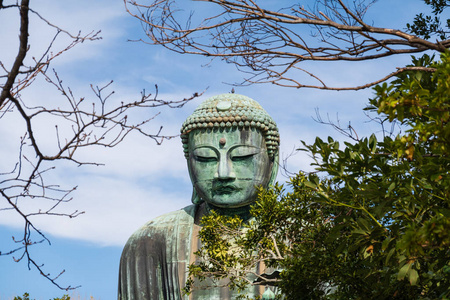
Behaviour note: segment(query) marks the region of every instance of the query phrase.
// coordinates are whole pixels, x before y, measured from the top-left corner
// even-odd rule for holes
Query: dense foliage
[[[260,191],[259,199],[252,209],[253,221],[244,226],[238,219],[213,214],[203,219],[204,227],[200,235],[205,247],[197,253],[203,260],[189,268],[192,276],[220,278],[229,276],[233,287],[240,289],[249,284],[255,284],[244,277],[254,269],[255,264],[262,262],[281,273],[262,274],[257,281],[264,284],[273,285],[288,299],[450,299],[450,158],[450,53],[443,53],[438,63],[426,55],[419,59],[413,59],[413,66],[424,68],[399,74],[395,81],[374,87],[375,95],[367,109],[378,113],[383,122],[398,122],[402,131],[394,136],[390,134],[375,135],[342,144],[330,137],[325,141],[317,138],[312,145],[304,144],[304,148],[314,159],[317,172],[309,174],[299,173],[289,181],[290,192],[285,192],[282,186]]]

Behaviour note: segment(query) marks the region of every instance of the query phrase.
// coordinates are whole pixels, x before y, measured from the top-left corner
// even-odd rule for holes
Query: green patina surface
[[[246,207],[256,200],[256,186],[267,186],[269,182],[273,164],[268,155],[264,138],[259,130],[253,128],[247,129],[231,129],[214,129],[196,130],[190,133],[188,165],[192,183],[201,201],[205,201],[208,205],[224,209],[231,208]]]
[[[184,149],[193,188],[192,205],[154,219],[143,226],[132,235],[124,248],[121,259],[119,277],[119,300],[188,299],[202,300],[233,299],[237,294],[225,287],[207,288],[213,282],[203,282],[201,289],[195,290],[190,296],[182,295],[181,290],[187,278],[187,266],[195,261],[194,253],[201,245],[197,236],[201,217],[213,209],[223,214],[233,215],[237,214],[247,219],[249,206],[256,200],[256,186],[267,186],[275,181],[278,167],[278,157],[279,135],[275,122],[257,102],[248,97],[236,94],[224,94],[206,99],[184,123],[181,130]],[[252,287],[247,291],[249,296],[261,295],[264,291],[258,287]]]

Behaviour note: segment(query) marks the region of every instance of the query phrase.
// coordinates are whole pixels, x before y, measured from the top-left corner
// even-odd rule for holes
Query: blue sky
[[[157,147],[153,141],[134,134],[115,149],[96,148],[82,153],[82,158],[106,163],[103,167],[78,167],[64,163],[58,165],[52,176],[64,187],[78,186],[73,201],[65,205],[66,212],[77,209],[86,213],[74,219],[48,217],[35,219],[35,224],[46,233],[52,244],[41,244],[33,247],[32,253],[38,261],[45,264],[45,270],[53,274],[66,270],[58,282],[62,285],[82,286],[75,291],[67,293],[85,299],[116,299],[118,268],[121,250],[127,239],[136,229],[154,217],[190,204],[191,187],[179,138],[170,140]],[[156,131],[163,124],[166,135],[178,134],[181,124],[201,101],[212,95],[229,92],[232,87],[225,82],[240,82],[243,76],[232,66],[218,60],[207,66],[207,58],[175,54],[156,46],[127,41],[144,37],[139,23],[125,12],[122,1],[51,0],[30,1],[39,12],[53,23],[71,32],[101,30],[102,40],[80,44],[56,60],[53,65],[66,85],[70,86],[77,96],[93,97],[89,84],[101,86],[113,79],[114,100],[138,99],[142,88],[152,92],[156,83],[159,87],[159,98],[177,100],[205,90],[204,95],[181,109],[158,109],[141,112],[148,116],[162,112],[152,123]],[[362,136],[380,130],[375,124],[369,122],[361,111],[371,94],[370,90],[355,92],[331,92],[303,89],[288,89],[266,84],[235,88],[237,93],[246,95],[260,102],[278,124],[281,137],[281,157],[287,157],[304,140],[311,143],[315,137],[339,136],[332,128],[316,123],[313,119],[317,107],[325,117],[327,113],[334,119],[337,113],[343,124],[351,123]],[[39,275],[33,268],[29,271],[25,262],[15,263],[11,256],[0,256],[0,300],[8,300],[27,291],[37,300],[59,297],[65,294]],[[331,65],[314,65],[314,69],[330,80],[331,85],[347,85],[352,82],[364,83],[367,78],[377,78],[410,61],[407,56],[352,65],[338,63]],[[407,21],[411,21],[421,2],[394,0],[381,0],[371,10],[368,18],[373,18],[378,26],[392,26],[402,29]],[[15,58],[17,41],[17,23],[12,15],[1,15],[0,20],[0,59],[4,62]],[[10,126],[16,120],[3,118],[0,122],[0,157],[14,157],[16,144],[22,132],[20,125]],[[8,249],[12,244],[11,236],[20,236],[23,224],[12,214],[0,210],[0,250]],[[53,32],[39,20],[32,17],[30,42],[32,54],[44,50]],[[28,97],[37,103],[57,101],[59,94],[39,80],[23,93],[23,98]],[[308,157],[301,153],[289,158],[287,167],[290,171],[309,170]],[[53,140],[51,136],[41,135],[42,143],[50,146]],[[0,160],[0,171],[9,168],[7,159]],[[285,178],[279,174],[279,180],[284,182]],[[44,121],[39,126],[47,126]]]

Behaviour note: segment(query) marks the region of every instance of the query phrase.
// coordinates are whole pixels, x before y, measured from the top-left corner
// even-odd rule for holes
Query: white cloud
[[[145,187],[123,178],[111,178],[101,175],[91,175],[84,178],[78,177],[79,191],[74,193],[75,199],[71,202],[65,204],[55,211],[60,212],[86,211],[85,213],[75,218],[45,216],[32,218],[34,225],[45,233],[50,233],[56,236],[84,240],[105,246],[113,245],[118,246],[123,245],[131,234],[150,219],[162,214],[179,209],[190,204],[189,186],[185,185],[184,190],[182,184],[177,184],[178,190],[163,190],[157,186],[149,186]],[[23,225],[15,213],[5,213],[0,220],[1,225],[14,225],[19,228]],[[27,209],[37,208],[37,203],[27,203]]]
[[[179,209],[190,204],[189,191],[183,193],[182,185],[178,184],[179,189],[164,190],[156,186],[142,186],[124,178],[110,178],[102,175],[98,176],[94,175],[79,179],[80,191],[76,193],[76,200],[64,209],[75,209],[86,208],[86,213],[72,220],[66,218],[59,220],[56,229],[48,219],[40,223],[41,227],[55,235],[86,240],[103,245],[123,245],[131,234],[146,222],[159,215]]]

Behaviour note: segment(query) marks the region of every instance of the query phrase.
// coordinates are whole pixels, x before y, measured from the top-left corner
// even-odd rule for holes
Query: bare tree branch
[[[10,71],[7,76],[7,80],[2,89],[0,96],[0,109],[6,100],[10,95],[11,90],[19,73],[20,68],[23,64],[28,48],[28,37],[29,19],[28,15],[29,9],[29,0],[22,0],[20,7],[20,20],[21,20],[19,40],[19,50],[13,65]]]
[[[46,271],[43,264],[36,261],[33,255],[32,246],[46,242],[50,245],[50,241],[39,227],[38,219],[43,216],[74,218],[85,212],[76,210],[67,212],[63,204],[73,201],[72,194],[78,187],[60,187],[58,183],[53,182],[51,174],[62,161],[68,161],[78,166],[87,165],[102,165],[97,161],[86,161],[79,156],[85,149],[90,150],[96,146],[111,148],[117,146],[133,131],[159,143],[174,137],[163,134],[162,129],[153,130],[147,125],[160,113],[154,110],[163,107],[178,108],[202,94],[195,93],[190,97],[176,101],[171,101],[159,99],[157,85],[153,94],[143,91],[138,99],[119,101],[113,98],[115,92],[111,90],[112,81],[103,86],[90,85],[94,95],[90,97],[77,97],[70,87],[65,85],[57,72],[50,67],[53,60],[85,41],[94,41],[100,39],[99,32],[81,33],[73,34],[53,24],[36,11],[30,8],[29,0],[22,0],[19,4],[6,6],[0,0],[0,16],[4,9],[17,9],[20,22],[18,51],[10,67],[7,62],[0,62],[0,121],[3,126],[11,126],[6,118],[13,118],[17,128],[24,128],[22,135],[8,141],[9,145],[17,145],[17,155],[2,160],[9,170],[0,170],[0,213],[12,212],[23,222],[23,233],[20,238],[13,237],[14,246],[7,250],[3,242],[0,251],[0,256],[12,256],[16,262],[26,260],[29,268],[34,268],[43,276],[60,289],[69,290],[77,287],[61,285],[58,281],[64,270],[55,277]],[[31,59],[27,59],[29,44],[29,12],[38,16],[37,20],[43,22],[55,33],[47,48]],[[34,84],[37,79],[43,79],[44,84],[60,93],[61,97],[50,101],[41,100],[37,105],[24,91]],[[42,120],[54,127],[53,146],[48,144],[48,140],[53,134],[41,126]],[[55,42],[62,35],[70,39],[66,47],[58,49]],[[144,110],[147,117],[135,120],[136,112]],[[31,61],[31,65],[26,66],[24,61]]]
[[[236,65],[240,70],[250,74],[241,84],[271,83],[286,87],[323,89],[328,90],[357,90],[367,88],[387,80],[393,76],[407,70],[400,68],[381,78],[362,85],[343,87],[333,87],[319,79],[319,75],[300,67],[301,63],[307,61],[340,61],[359,62],[402,54],[420,53],[429,50],[444,52],[450,45],[450,40],[432,42],[401,30],[370,25],[363,20],[367,9],[377,0],[353,1],[353,8],[341,0],[316,0],[314,8],[310,9],[298,4],[282,9],[272,10],[250,0],[197,0],[211,6],[211,15],[200,19],[197,23],[193,12],[189,16],[178,6],[183,6],[182,2],[174,0],[154,0],[147,5],[134,0],[123,0],[128,13],[139,20],[142,24],[149,41],[142,42],[159,45],[175,52],[198,55],[221,59]],[[297,71],[303,73],[314,79],[318,83],[308,83],[300,81]],[[311,31],[311,36],[304,33]]]

